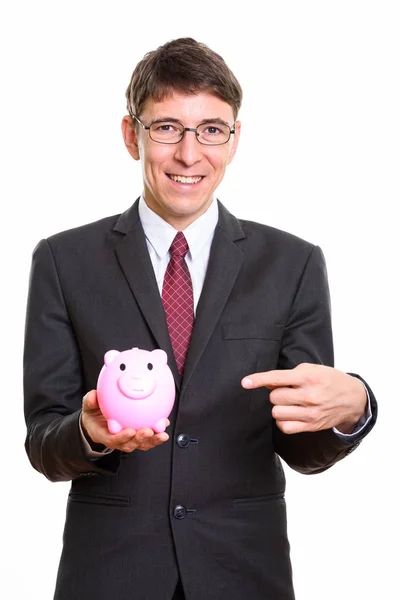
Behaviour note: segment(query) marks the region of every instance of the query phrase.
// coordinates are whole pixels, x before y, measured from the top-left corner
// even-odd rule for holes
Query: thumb
[[[96,390],[91,390],[84,396],[83,401],[83,409],[89,411],[98,409],[99,407],[97,399],[97,395]]]

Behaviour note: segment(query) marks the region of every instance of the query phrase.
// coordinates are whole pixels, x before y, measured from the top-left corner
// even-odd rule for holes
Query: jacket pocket
[[[71,491],[69,494],[69,502],[75,502],[89,504],[105,505],[114,506],[125,507],[129,507],[131,503],[130,497],[126,496],[113,495],[109,494],[88,493],[76,492]]]
[[[280,493],[275,493],[264,496],[241,498],[233,499],[233,508],[244,509],[261,507],[271,503],[278,502],[283,502],[285,498],[285,494],[282,492],[278,492]]]
[[[268,324],[256,322],[251,323],[227,324],[222,326],[222,339],[228,340],[229,339],[262,339],[274,341],[280,341],[282,337],[284,329],[282,325],[274,324]]]

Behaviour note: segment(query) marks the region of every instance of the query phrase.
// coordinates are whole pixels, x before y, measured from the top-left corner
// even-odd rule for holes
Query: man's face
[[[147,205],[156,213],[175,228],[181,230],[185,228],[207,210],[211,203],[213,193],[222,180],[227,166],[232,160],[236,150],[240,132],[240,123],[236,122],[236,132],[225,145],[213,146],[206,146],[197,141],[195,133],[186,131],[181,141],[176,144],[161,144],[150,139],[149,132],[138,125],[135,131],[130,117],[124,117],[122,127],[125,143],[134,160],[141,160],[144,185],[144,194]],[[145,125],[150,125],[153,121],[161,119],[167,121],[171,119],[177,120],[186,127],[195,128],[204,121],[222,120],[232,127],[234,123],[233,110],[231,106],[219,98],[207,92],[190,95],[175,92],[160,102],[148,101],[142,114],[138,116]],[[176,179],[184,177],[191,178],[189,182],[183,182]]]

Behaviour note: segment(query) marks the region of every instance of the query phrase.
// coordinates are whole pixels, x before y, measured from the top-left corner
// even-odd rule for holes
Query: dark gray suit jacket
[[[320,249],[294,236],[263,225],[234,218],[221,204],[204,287],[200,298],[183,380],[178,375],[168,334],[162,303],[149,257],[136,203],[123,214],[43,239],[34,251],[28,303],[24,365],[25,407],[27,426],[26,450],[33,466],[52,481],[72,480],[55,599],[66,600],[171,600],[179,571],[188,600],[294,600],[286,523],[285,480],[279,456],[300,473],[322,472],[353,450],[361,437],[346,442],[329,430],[310,434],[285,435],[275,426],[266,389],[247,391],[240,386],[241,377],[253,372],[293,367],[303,362],[333,364],[329,295],[323,256]],[[177,398],[171,418],[170,441],[152,451],[126,454],[117,451],[96,460],[85,455],[78,424],[83,394],[95,387],[106,350],[136,347],[150,350],[160,347],[167,351],[176,382]],[[373,417],[362,436],[370,430],[376,418],[376,402],[370,389]]]

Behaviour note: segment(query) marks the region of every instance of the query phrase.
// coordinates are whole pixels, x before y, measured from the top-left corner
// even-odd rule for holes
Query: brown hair
[[[156,102],[162,100],[174,91],[190,94],[194,94],[199,91],[208,91],[226,102],[233,108],[235,121],[242,103],[242,90],[238,81],[221,56],[213,51],[206,45],[198,42],[192,38],[180,38],[168,42],[145,55],[143,59],[137,64],[126,92],[128,112],[140,115],[144,108],[146,102],[149,98]]]

